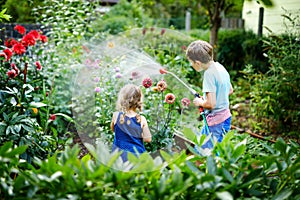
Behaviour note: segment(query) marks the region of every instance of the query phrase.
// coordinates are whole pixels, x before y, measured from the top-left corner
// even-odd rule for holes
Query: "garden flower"
[[[36,39],[35,39],[33,34],[29,34],[25,35],[22,39],[22,43],[25,47],[30,46],[34,46],[36,42]]]
[[[166,30],[164,29],[162,29],[160,34],[163,35],[165,34]]]
[[[35,63],[37,70],[41,70],[42,68],[42,67],[39,61],[36,61]]]
[[[47,36],[43,35],[40,35],[39,39],[43,42],[41,43],[46,43],[48,40]]]
[[[118,72],[119,73],[116,73],[115,77],[117,78],[121,78],[122,76],[122,74]]]
[[[19,55],[21,55],[25,53],[26,51],[26,49],[24,45],[20,43],[15,44],[12,48],[13,52],[14,52]]]
[[[16,71],[13,69],[7,72],[7,76],[10,78],[14,78],[18,75]]]
[[[120,72],[120,68],[118,67],[116,67],[114,68],[115,72]]]
[[[32,30],[26,35],[30,35],[34,37],[34,39],[39,39],[40,37],[40,36],[39,32],[35,30]]]
[[[96,93],[100,93],[101,92],[101,88],[100,87],[96,87],[95,90]]]
[[[184,107],[188,107],[190,104],[190,100],[187,98],[183,98],[181,101],[181,102]]]
[[[157,85],[158,91],[163,92],[167,87],[167,83],[163,80],[162,80],[158,82]]]
[[[108,44],[109,49],[110,48],[114,48],[114,43],[110,42]]]
[[[16,66],[16,64],[15,63],[11,63],[11,69],[12,67],[13,71],[14,69],[17,74],[18,75],[20,71]]]
[[[95,77],[94,80],[95,82],[99,82],[100,80],[100,78],[99,77]]]
[[[161,73],[159,74],[166,74],[167,72],[167,70],[163,68],[160,68],[159,72]]]
[[[13,54],[13,51],[12,53],[11,49],[8,48],[2,51],[6,54],[7,58],[6,61],[10,60],[10,59]]]
[[[155,87],[152,87],[152,91],[154,92],[158,92],[159,91],[157,86],[153,86]]]
[[[7,55],[3,52],[1,52],[0,55],[0,57],[4,57],[4,60],[7,61]]]
[[[32,108],[33,113],[36,115],[38,113],[38,109],[36,108]]]
[[[19,42],[16,42],[18,41],[12,38],[5,40],[5,45],[7,48],[11,48],[12,47]]]
[[[146,34],[147,28],[145,28],[142,30],[142,34],[145,35]]]
[[[138,79],[141,75],[139,72],[135,71],[134,70],[131,74],[132,79]]]
[[[21,34],[22,35],[24,35],[26,31],[26,30],[23,26],[19,25],[17,25],[14,27],[14,31],[15,30]]]
[[[151,78],[147,77],[149,78],[145,78],[142,82],[142,85],[146,88],[148,88],[152,86],[152,82]]]
[[[152,32],[156,29],[153,27],[151,27],[150,30]]]
[[[184,51],[186,51],[187,47],[184,45],[180,47],[182,48],[181,49]]]
[[[50,121],[54,121],[56,119],[56,115],[54,114],[50,114],[49,119]]]
[[[165,102],[169,104],[173,104],[174,103],[176,98],[174,94],[170,93],[166,94],[165,98]]]

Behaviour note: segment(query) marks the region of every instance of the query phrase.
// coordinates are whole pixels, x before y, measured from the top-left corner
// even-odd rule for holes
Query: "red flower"
[[[18,31],[21,35],[24,35],[26,31],[26,30],[23,26],[19,25],[16,25],[14,28],[14,30]]]
[[[41,70],[42,68],[42,67],[39,61],[36,61],[35,63],[37,70]]]
[[[184,51],[188,48],[184,45],[180,47],[182,48],[181,49]]]
[[[166,74],[167,72],[167,70],[163,68],[160,68],[159,72],[161,73],[159,74]]]
[[[166,94],[165,98],[165,102],[169,104],[173,104],[174,103],[176,98],[174,94],[170,93]]]
[[[24,45],[20,43],[16,43],[12,48],[13,52],[14,52],[19,55],[21,55],[25,53],[26,51],[26,49]]]
[[[8,48],[2,51],[6,54],[7,58],[6,61],[10,60],[10,59],[13,54],[13,51],[12,53],[11,49]]]
[[[147,88],[151,87],[152,83],[152,82],[151,78],[146,78],[142,81],[142,85],[146,88]]]
[[[27,35],[31,35],[35,38],[33,39],[39,39],[40,37],[40,36],[39,32],[35,30],[31,30]]]
[[[44,43],[46,43],[48,40],[47,36],[44,35],[40,35],[40,38],[39,39]]]
[[[137,78],[141,77],[141,73],[137,71],[133,71],[131,74],[131,78],[134,79],[139,79]]]
[[[162,80],[157,83],[157,87],[158,91],[163,92],[167,87],[167,83],[163,80]]]
[[[7,76],[10,78],[14,78],[18,75],[16,71],[13,69],[7,72]]]
[[[22,39],[22,43],[25,47],[30,46],[34,46],[36,42],[35,36],[32,34],[29,34],[25,35]]]
[[[50,121],[54,121],[56,119],[56,115],[54,114],[50,114],[49,119]]]
[[[8,48],[10,48],[17,43],[18,43],[15,39],[11,38],[6,40],[5,41],[5,46]]]
[[[184,107],[188,107],[190,104],[190,100],[187,98],[183,98],[181,101],[181,102]]]
[[[167,31],[164,29],[162,29],[160,34],[163,35],[165,35],[163,34]]]

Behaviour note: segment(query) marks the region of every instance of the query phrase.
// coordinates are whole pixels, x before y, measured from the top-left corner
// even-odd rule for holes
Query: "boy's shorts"
[[[231,122],[231,117],[229,117],[223,122],[219,124],[212,126],[210,126],[208,127],[211,134],[211,139],[209,139],[206,143],[201,146],[201,148],[205,149],[206,148],[212,149],[213,147],[213,145],[212,140],[216,140],[219,142],[221,142],[223,139],[223,135],[224,135],[230,130]],[[209,133],[206,127],[204,126],[203,125],[201,132],[201,134],[206,134],[208,137]]]

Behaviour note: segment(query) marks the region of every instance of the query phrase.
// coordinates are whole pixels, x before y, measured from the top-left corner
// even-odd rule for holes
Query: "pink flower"
[[[162,80],[158,82],[157,85],[158,91],[163,92],[167,87],[167,83],[163,80]]]
[[[131,74],[131,78],[134,79],[138,79],[141,75],[139,72],[135,71],[134,70]]]
[[[16,66],[16,64],[15,63],[11,63],[11,69],[12,67],[13,71],[14,69],[17,74],[18,75],[20,71]]]
[[[7,76],[12,79],[13,78],[14,78],[18,75],[16,71],[13,69],[7,72]]]
[[[118,72],[119,73],[116,73],[115,77],[117,78],[121,78],[122,76],[122,74]]]
[[[120,72],[120,68],[119,67],[115,67],[114,71],[115,69],[115,72]]]
[[[36,61],[35,63],[37,70],[41,70],[42,68],[42,67],[39,61]]]
[[[142,85],[146,88],[148,88],[152,86],[152,82],[151,78],[147,77],[149,78],[145,78],[142,82]]]
[[[100,78],[99,77],[95,77],[94,80],[95,82],[99,82],[100,80]]]
[[[159,72],[161,73],[159,74],[166,74],[167,72],[167,70],[163,68],[160,68]]]
[[[95,90],[96,93],[100,93],[101,92],[101,88],[100,87],[96,87]]]
[[[26,31],[26,30],[23,26],[19,25],[16,25],[14,28],[14,30],[18,31],[21,35],[24,35]]]
[[[56,115],[54,114],[50,114],[49,119],[50,121],[54,121],[56,119]]]
[[[163,35],[165,34],[166,30],[164,29],[162,29],[160,34]]]
[[[187,47],[184,45],[180,47],[182,48],[181,49],[184,51],[186,51]]]
[[[184,107],[188,107],[190,104],[190,100],[187,98],[183,98],[181,101],[181,102]]]
[[[0,55],[0,57],[4,57],[4,60],[7,61],[7,55],[3,52],[1,52]],[[0,60],[1,60],[1,59],[0,58]]]
[[[165,98],[165,102],[169,104],[173,104],[174,103],[176,98],[174,94],[170,93],[166,94]]]

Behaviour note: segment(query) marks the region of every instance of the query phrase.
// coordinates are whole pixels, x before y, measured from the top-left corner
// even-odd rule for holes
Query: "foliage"
[[[111,34],[115,34],[129,30],[134,28],[147,27],[152,25],[152,19],[146,14],[144,10],[137,1],[132,1],[128,2],[127,0],[121,0],[115,5],[106,13],[104,15],[97,18],[92,22],[91,26],[93,26],[93,32],[97,33],[100,32],[107,32]]]
[[[35,169],[31,166],[23,167],[15,157],[25,149],[8,150],[12,143],[6,144],[0,150],[1,161],[5,164],[2,169],[7,182],[2,182],[2,186],[9,185],[1,188],[1,196],[6,198],[47,199],[75,198],[80,199],[129,199],[238,199],[296,199],[300,197],[299,188],[300,172],[299,145],[293,142],[287,144],[282,139],[278,139],[275,144],[269,144],[264,141],[260,141],[245,135],[234,134],[234,132],[229,132],[221,143],[216,146],[214,150],[219,152],[219,156],[212,155],[205,157],[201,156],[194,152],[189,155],[183,152],[172,155],[161,151],[161,158],[154,159],[146,153],[141,155],[140,159],[129,157],[131,165],[121,162],[116,154],[111,154],[99,144],[96,148],[88,147],[92,155],[87,155],[81,159],[77,158],[79,150],[78,146],[70,148],[45,160],[34,160]],[[127,167],[127,172],[122,171],[123,167]],[[15,173],[14,177],[10,178],[11,173]]]
[[[277,35],[272,35],[264,40],[264,46],[267,50],[266,54],[270,65],[268,72],[264,74],[255,72],[251,66],[247,66],[244,72],[250,88],[251,106],[251,114],[257,121],[259,129],[265,129],[265,132],[279,133],[287,133],[291,136],[299,137],[298,133],[299,129],[298,123],[299,119],[299,69],[299,40],[298,42],[299,34],[298,30],[295,26],[291,26],[291,30],[287,29],[287,34]],[[292,17],[285,17],[292,24],[296,25],[299,18],[290,16]]]
[[[3,20],[3,19],[7,21],[9,21],[11,17],[10,15],[5,14],[7,9],[3,9],[0,13],[0,22],[4,21]]]
[[[31,162],[32,156],[36,156],[43,158],[49,153],[53,152],[59,147],[61,140],[59,133],[64,132],[65,121],[59,117],[56,119],[58,115],[53,108],[52,96],[54,92],[52,85],[51,63],[49,59],[49,55],[46,50],[48,38],[44,35],[36,30],[32,30],[26,33],[26,29],[22,26],[16,25],[15,29],[23,36],[22,39],[18,40],[11,38],[5,41],[5,46],[1,53],[0,74],[1,78],[0,97],[1,112],[0,121],[0,128],[1,132],[0,143],[3,144],[7,141],[14,141],[15,146],[20,146],[25,145],[30,146],[25,153],[21,156]]]
[[[12,22],[25,23],[32,23],[36,21],[35,17],[32,12],[32,10],[43,2],[42,0],[33,0],[29,1],[25,0],[17,0],[19,1],[11,0],[6,0],[2,5],[2,9],[6,8],[7,9],[7,13],[12,17],[10,21]]]
[[[244,69],[246,64],[252,64],[255,71],[261,72],[265,73],[268,69],[268,64],[267,60],[263,55],[264,51],[262,45],[262,40],[256,36],[253,32],[249,31],[239,30],[223,30],[219,32],[219,42],[217,47],[218,53],[217,60],[225,66],[232,75],[234,80],[243,75],[239,72]]]

